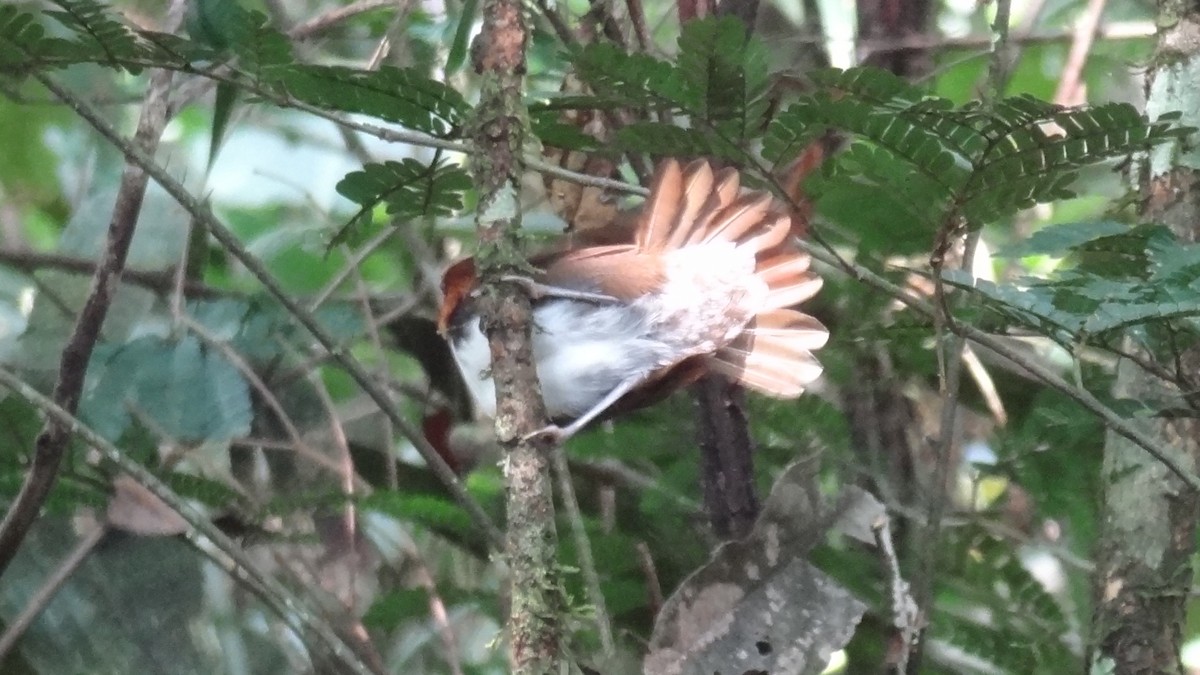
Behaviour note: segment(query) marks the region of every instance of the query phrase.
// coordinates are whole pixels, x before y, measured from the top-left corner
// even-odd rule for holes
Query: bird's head
[[[453,315],[471,295],[477,286],[477,272],[473,257],[467,257],[452,264],[443,274],[441,287],[442,293],[442,301],[437,318],[437,328],[440,335],[447,336]]]

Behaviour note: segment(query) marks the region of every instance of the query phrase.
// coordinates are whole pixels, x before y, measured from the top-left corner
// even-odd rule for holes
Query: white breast
[[[625,304],[606,307],[570,300],[556,300],[541,304],[535,311],[532,341],[535,361],[544,399],[551,418],[574,418],[589,409],[626,378],[635,373],[644,375],[675,361],[675,349],[653,338],[648,332],[647,322],[642,312]],[[477,319],[472,319],[467,327],[463,338],[453,344],[454,356],[474,397],[480,413],[486,416],[495,415],[495,389],[490,373],[490,351]]]
[[[564,299],[542,302],[535,308],[532,347],[548,415],[554,419],[573,419],[589,409],[620,384],[635,375],[644,376],[689,357],[715,351],[734,338],[759,309],[768,289],[754,274],[755,256],[751,248],[720,241],[670,251],[666,261],[666,282],[658,292],[642,296],[630,304],[603,305]],[[455,357],[482,415],[494,416],[496,406],[494,384],[490,374],[490,352],[477,317],[470,319],[463,336],[452,344]]]

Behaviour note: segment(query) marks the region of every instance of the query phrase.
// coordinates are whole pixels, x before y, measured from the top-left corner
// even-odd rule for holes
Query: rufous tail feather
[[[814,318],[799,311],[783,309],[766,312],[757,316],[749,328],[731,343],[717,351],[710,359],[710,368],[760,392],[777,398],[793,398],[801,394],[806,386],[819,377],[823,369],[812,352],[825,345],[829,331]]]
[[[823,281],[810,272],[810,257],[789,243],[793,219],[771,195],[762,191],[741,193],[739,173],[728,168],[715,171],[707,161],[696,160],[681,168],[676,160],[667,160],[661,165],[641,217],[635,239],[636,249],[659,252],[723,240],[753,249],[756,258],[755,275],[768,289],[757,314],[741,335],[708,358],[709,367],[747,386],[774,397],[794,397],[821,374],[821,367],[812,352],[825,345],[829,332],[815,318],[790,308],[815,296]]]

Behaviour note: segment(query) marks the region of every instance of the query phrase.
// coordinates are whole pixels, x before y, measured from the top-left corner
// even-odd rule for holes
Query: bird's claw
[[[571,435],[568,430],[554,424],[551,424],[525,435],[522,439],[524,442],[551,447],[557,446],[563,444]]]
[[[516,275],[504,275],[503,280],[521,285],[532,299],[555,298],[574,300],[600,305],[618,304],[620,301],[616,298],[605,294],[559,287],[545,284],[524,276]]]

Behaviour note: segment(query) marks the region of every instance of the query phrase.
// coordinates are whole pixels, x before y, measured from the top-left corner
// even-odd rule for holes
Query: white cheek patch
[[[479,414],[490,417],[495,416],[496,402],[494,383],[490,375],[491,360],[489,347],[486,336],[482,333],[478,319],[474,318],[468,322],[463,338],[452,344],[452,352],[465,382],[475,402]]]

